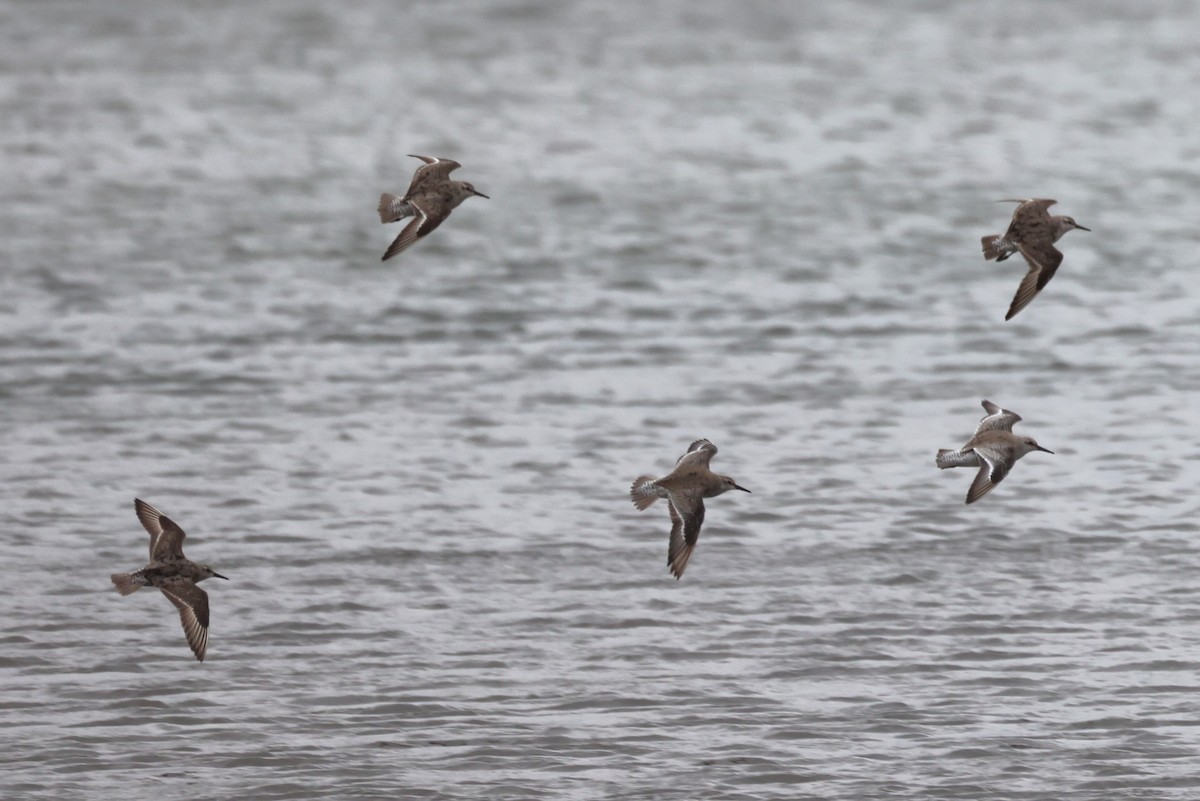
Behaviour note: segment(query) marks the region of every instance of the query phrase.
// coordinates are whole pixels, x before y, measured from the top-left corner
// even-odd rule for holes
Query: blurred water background
[[[0,795],[8,799],[222,798],[641,799],[1195,799],[1200,793],[1200,605],[1197,231],[1200,208],[1200,7],[1188,2],[596,2],[9,2],[0,4],[0,221],[0,565]],[[187,553],[231,578],[206,583],[214,613],[207,662],[191,659],[174,609],[157,592],[117,597],[107,575],[143,565],[147,538],[131,511],[136,494],[187,529]],[[667,510],[635,511],[626,494],[635,475],[664,472],[697,436],[721,447],[712,465],[754,491],[711,500],[701,543],[682,582],[666,572]],[[1003,231],[1013,208],[994,199],[1045,196],[1094,232],[1069,233],[1056,280],[1012,323],[1002,321],[1025,265],[984,263],[978,237]],[[416,164],[408,152],[455,158],[479,190],[429,239],[385,265],[378,259],[398,230],[375,217],[378,193],[403,191]],[[1025,416],[1018,429],[1057,453],[1029,455],[983,503],[963,506],[971,470],[937,471],[932,454],[970,437],[986,397]]]

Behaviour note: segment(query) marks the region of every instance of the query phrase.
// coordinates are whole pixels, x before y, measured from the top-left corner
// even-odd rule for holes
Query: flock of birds
[[[149,562],[142,570],[110,576],[119,594],[128,595],[145,586],[156,587],[177,607],[189,646],[198,660],[205,659],[210,615],[207,593],[196,585],[211,577],[226,579],[206,565],[188,560],[183,553],[184,530],[148,503],[135,498],[135,513],[150,536]],[[706,438],[693,442],[670,474],[660,478],[644,475],[634,481],[629,492],[636,509],[644,510],[660,498],[665,498],[671,523],[667,563],[676,580],[682,576],[696,546],[705,515],[704,500],[732,490],[751,492],[729,477],[714,473],[709,466],[718,448]],[[1091,230],[1077,224],[1071,217],[1050,215],[1048,209],[1057,202],[1051,199],[1012,200],[1018,204],[1006,234],[982,237],[984,258],[1000,262],[1019,252],[1029,265],[1004,319],[1009,320],[1026,307],[1054,276],[1064,256],[1054,245],[1068,230]],[[412,218],[381,257],[388,260],[427,236],[445,221],[449,214],[470,196],[488,197],[468,182],[451,180],[449,174],[462,166],[453,160],[413,155],[424,163],[416,170],[404,197],[382,193],[378,207],[381,224]],[[935,456],[938,468],[970,467],[979,469],[965,497],[967,505],[978,501],[1006,477],[1018,459],[1033,451],[1051,452],[1031,438],[1013,434],[1013,426],[1023,418],[986,400],[981,402],[986,412],[973,435],[960,449],[940,449]]]
[[[667,563],[676,580],[681,577],[694,550],[705,515],[704,500],[734,489],[751,492],[729,477],[713,473],[709,465],[718,448],[704,438],[693,442],[669,475],[659,479],[643,475],[632,483],[630,496],[637,509],[643,510],[659,498],[666,498],[671,522]],[[1069,230],[1091,230],[1077,224],[1072,217],[1049,215],[1048,208],[1057,202],[1052,199],[1009,200],[1018,204],[1006,234],[981,237],[985,260],[1003,261],[1015,253],[1021,253],[1029,267],[1017,290],[1005,319],[1009,320],[1028,305],[1048,283],[1062,262],[1063,254],[1053,246]],[[978,501],[1008,475],[1017,460],[1033,451],[1051,452],[1031,438],[1013,434],[1013,426],[1023,418],[984,399],[982,405],[986,412],[971,439],[958,449],[939,449],[935,459],[938,468],[971,467],[978,470],[965,498],[967,505]]]

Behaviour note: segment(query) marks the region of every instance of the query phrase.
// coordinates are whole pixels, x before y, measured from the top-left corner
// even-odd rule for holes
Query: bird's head
[[[738,490],[749,493],[749,490],[737,484],[731,477],[725,476],[720,476],[720,484],[719,486],[720,494],[732,490]]]
[[[465,194],[465,196],[478,196],[486,199],[490,199],[488,196],[476,190],[472,184],[468,182],[460,182],[461,189]]]
[[[1045,452],[1051,454],[1055,453],[1041,446],[1032,437],[1021,437],[1021,442],[1025,453],[1036,451]]]
[[[199,580],[201,580],[212,577],[215,577],[228,580],[226,577],[216,572],[210,567],[207,565],[200,565],[201,568],[204,574]]]

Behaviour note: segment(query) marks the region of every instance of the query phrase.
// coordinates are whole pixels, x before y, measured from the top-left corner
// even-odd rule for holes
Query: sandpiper
[[[416,217],[399,234],[382,257],[383,262],[398,254],[437,228],[449,215],[451,211],[471,196],[489,197],[474,188],[470,183],[448,179],[449,173],[462,166],[457,161],[410,154],[425,163],[415,171],[406,195],[401,198],[389,193],[381,194],[378,210],[382,223],[394,222],[412,216]]]
[[[677,580],[681,577],[696,545],[705,514],[703,499],[718,496],[729,490],[751,491],[738,485],[731,477],[714,474],[709,467],[710,461],[717,452],[716,446],[705,438],[692,443],[685,454],[678,459],[675,469],[668,475],[659,479],[644,475],[634,480],[630,492],[632,501],[639,510],[643,510],[659,498],[666,498],[672,524],[668,552],[668,567]]]
[[[120,595],[129,595],[144,586],[157,587],[178,609],[188,643],[198,660],[203,662],[206,650],[210,615],[207,593],[196,585],[199,581],[212,577],[227,579],[206,565],[193,562],[184,556],[181,544],[186,535],[180,527],[152,506],[139,499],[134,500],[136,514],[150,536],[150,562],[143,569],[127,574],[112,574],[111,579]]]
[[[1019,204],[1014,212],[1009,228],[1003,236],[991,235],[982,237],[982,249],[986,260],[1003,261],[1018,251],[1027,261],[1029,269],[1018,288],[1005,318],[1009,320],[1025,307],[1049,282],[1062,262],[1063,254],[1053,246],[1066,232],[1074,229],[1090,231],[1067,216],[1050,215],[1047,209],[1058,201],[1051,199],[1027,199],[1023,200],[1003,200],[997,202],[1015,202]]]
[[[983,400],[982,405],[987,414],[980,422],[973,437],[959,450],[939,449],[936,456],[936,463],[939,468],[966,467],[979,467],[978,472],[967,493],[966,503],[971,504],[983,497],[1008,474],[1017,460],[1032,451],[1053,452],[1041,446],[1032,438],[1014,435],[1011,428],[1023,418],[1013,412],[1003,409],[987,400]]]

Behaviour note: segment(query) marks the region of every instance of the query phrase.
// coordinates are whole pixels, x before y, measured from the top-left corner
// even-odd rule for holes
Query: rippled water
[[[1200,10],[1186,2],[948,3],[499,2],[326,4],[277,0],[252,4],[0,4],[0,137],[5,245],[0,251],[0,559],[0,789],[4,798],[1194,799],[1200,793],[1198,463],[1197,116]],[[107,575],[143,564],[146,537],[131,512],[134,495],[153,502],[190,532],[186,551],[232,579],[207,583],[214,614],[207,662],[192,660],[172,607],[156,595],[116,596]],[[666,510],[635,511],[626,494],[635,475],[662,472],[700,435],[721,446],[713,466],[754,491],[712,499],[699,549],[680,583],[666,573]],[[1056,280],[1012,323],[1002,321],[1024,265],[984,263],[978,237],[1005,229],[1009,197],[1050,196],[1093,233],[1069,233]],[[397,232],[374,217],[378,193],[406,188],[413,152],[452,157],[489,200],[468,200],[430,239],[383,266],[377,260]],[[1022,414],[1021,430],[1057,453],[1029,455],[983,503],[963,506],[971,471],[937,471],[932,454],[969,438],[986,397]]]

